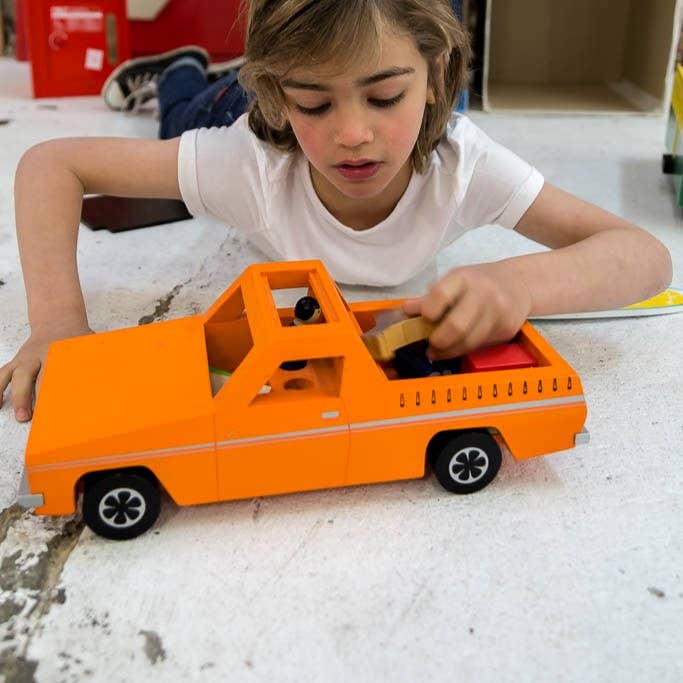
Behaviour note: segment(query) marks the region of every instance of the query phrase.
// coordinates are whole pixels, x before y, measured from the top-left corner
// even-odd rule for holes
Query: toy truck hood
[[[205,424],[213,409],[203,321],[200,315],[176,320],[59,341],[50,346],[26,450],[27,465],[89,457],[93,453],[123,452],[179,444],[188,431],[197,436],[197,420]]]

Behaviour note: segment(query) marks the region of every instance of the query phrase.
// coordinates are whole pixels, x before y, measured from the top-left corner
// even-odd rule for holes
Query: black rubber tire
[[[500,448],[495,440],[488,432],[476,431],[458,433],[444,443],[435,455],[434,470],[437,480],[449,492],[460,494],[468,494],[481,490],[495,478],[501,466],[502,456]]]
[[[112,540],[126,540],[134,538],[148,530],[159,516],[161,501],[159,485],[153,478],[136,472],[119,471],[111,473],[90,481],[86,481],[83,502],[83,518],[92,531],[99,535]]]

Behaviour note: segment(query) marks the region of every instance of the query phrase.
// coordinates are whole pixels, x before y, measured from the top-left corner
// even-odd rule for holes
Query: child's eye
[[[318,116],[322,115],[330,108],[331,104],[329,102],[315,107],[305,107],[295,103],[295,108],[302,114],[310,116]],[[393,106],[399,102],[404,98],[405,94],[403,91],[394,97],[386,99],[376,98],[369,98],[368,101],[374,106],[381,108],[387,108]]]
[[[405,94],[403,91],[394,97],[387,99],[382,99],[372,98],[368,100],[372,105],[382,108],[390,107],[400,102],[404,98]]]
[[[323,115],[330,105],[328,102],[317,107],[311,108],[305,107],[298,104],[295,104],[296,109],[301,113],[306,115],[315,116]]]

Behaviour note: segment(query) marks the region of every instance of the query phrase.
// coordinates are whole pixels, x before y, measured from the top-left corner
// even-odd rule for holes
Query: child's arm
[[[456,356],[484,345],[505,341],[513,337],[527,317],[547,314],[602,310],[626,305],[645,299],[665,289],[671,283],[672,265],[668,250],[652,235],[620,218],[575,197],[549,184],[545,184],[540,194],[516,226],[518,232],[554,250],[516,257],[493,263],[456,268],[434,285],[426,296],[405,303],[404,310],[409,314],[421,314],[429,320],[441,322],[430,338],[430,356],[435,359]]]
[[[15,204],[18,242],[26,290],[30,336],[11,361],[0,369],[0,406],[5,388],[12,382],[11,397],[15,415],[22,422],[31,416],[33,387],[50,344],[54,340],[90,332],[77,270],[76,249],[83,194],[105,194],[142,197],[180,198],[177,173],[178,140],[161,141],[115,138],[77,138],[50,141],[31,148],[20,161],[15,178]]]

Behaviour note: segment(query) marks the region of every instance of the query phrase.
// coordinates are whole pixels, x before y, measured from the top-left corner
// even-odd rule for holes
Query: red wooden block
[[[490,347],[486,347],[464,355],[462,359],[462,372],[490,371],[530,367],[535,367],[537,364],[536,359],[519,344],[514,342]]]

